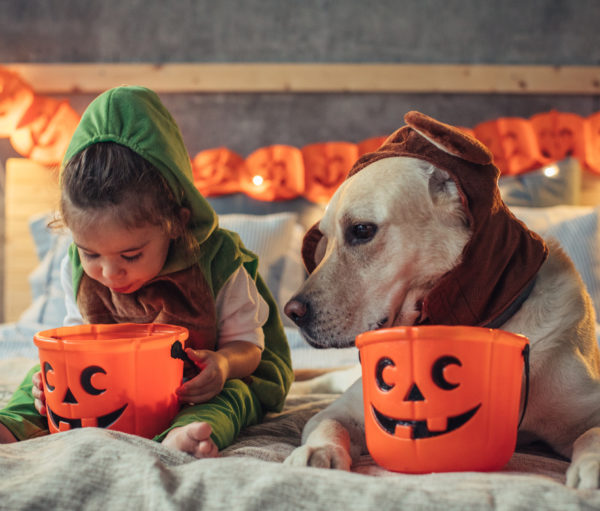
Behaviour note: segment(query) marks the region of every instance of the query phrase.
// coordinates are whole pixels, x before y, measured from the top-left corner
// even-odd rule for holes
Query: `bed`
[[[350,472],[289,467],[281,463],[300,442],[301,430],[308,419],[335,399],[337,394],[303,394],[293,386],[282,412],[268,416],[264,423],[246,429],[217,459],[198,460],[140,437],[108,430],[85,428],[0,447],[0,508],[15,510],[45,507],[49,509],[206,509],[481,509],[600,509],[600,491],[570,490],[563,483],[568,462],[543,449],[516,452],[503,470],[487,473],[464,472],[411,475],[389,472],[376,465],[368,454],[361,457]],[[45,227],[57,200],[56,176],[49,168],[16,157],[6,162],[5,322],[0,328],[0,405],[5,403],[37,357],[31,338],[35,331],[60,325],[64,312],[57,266],[71,240],[67,233],[51,232]],[[557,237],[578,267],[598,309],[600,305],[600,231],[597,186],[578,158],[568,157],[549,165],[501,178],[501,192],[514,211],[536,231]],[[320,216],[324,204],[299,197],[266,201],[236,190],[210,198],[223,226],[237,230],[246,244],[260,255],[260,270],[281,307],[306,276],[300,257],[302,233]],[[285,326],[298,379],[350,365],[357,362],[357,350],[314,350],[304,343],[294,325],[285,319]]]

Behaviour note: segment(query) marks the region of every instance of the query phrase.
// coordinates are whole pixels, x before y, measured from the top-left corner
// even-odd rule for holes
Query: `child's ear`
[[[191,217],[191,213],[190,209],[185,207],[181,207],[178,212],[179,221],[179,225],[175,230],[171,238],[174,239],[181,237],[185,231],[187,225]]]
[[[183,207],[179,209],[179,217],[181,224],[181,225],[185,227],[188,223],[191,217],[191,212],[189,208]]]

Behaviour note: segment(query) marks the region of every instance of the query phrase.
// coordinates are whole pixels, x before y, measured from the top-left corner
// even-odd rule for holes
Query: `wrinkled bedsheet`
[[[292,393],[283,412],[271,416],[262,424],[248,428],[218,459],[198,460],[186,454],[170,450],[150,440],[122,433],[93,428],[80,429],[22,442],[0,446],[0,510],[61,509],[128,509],[161,510],[180,509],[267,510],[363,509],[382,511],[395,509],[462,510],[557,510],[600,509],[600,491],[568,489],[564,485],[564,474],[568,462],[536,454],[516,453],[502,471],[489,473],[445,473],[414,475],[392,473],[377,466],[368,455],[363,456],[349,472],[311,468],[289,467],[281,463],[300,440],[301,431],[308,418],[331,402],[337,396],[324,394],[296,395]],[[6,399],[31,362],[24,359],[0,361],[0,405]]]

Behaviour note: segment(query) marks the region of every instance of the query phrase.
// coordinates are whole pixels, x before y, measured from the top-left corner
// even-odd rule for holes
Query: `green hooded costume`
[[[198,258],[190,261],[188,253],[174,241],[160,274],[130,295],[115,293],[85,275],[75,245],[69,249],[76,300],[84,320],[89,323],[152,322],[171,323],[187,327],[190,331],[189,347],[215,349],[218,335],[215,299],[226,280],[242,265],[256,283],[258,290],[269,306],[269,316],[263,327],[265,346],[259,366],[249,378],[228,380],[222,392],[209,402],[182,408],[169,429],[196,421],[207,421],[213,428],[212,438],[220,449],[230,445],[243,427],[259,422],[266,412],[281,410],[293,378],[289,349],[275,301],[257,271],[258,258],[244,247],[237,234],[219,228],[215,212],[193,185],[190,159],[177,125],[156,94],[142,87],[118,87],[102,94],[92,102],[84,113],[65,156],[65,162],[92,144],[103,142],[113,142],[128,147],[153,165],[166,180],[176,197],[184,196],[185,206],[191,209],[190,227],[200,246]],[[47,434],[46,419],[35,412],[31,395],[31,377],[36,367],[28,375],[5,409],[0,411],[0,422],[6,425],[19,440]],[[154,439],[161,441],[168,430]]]

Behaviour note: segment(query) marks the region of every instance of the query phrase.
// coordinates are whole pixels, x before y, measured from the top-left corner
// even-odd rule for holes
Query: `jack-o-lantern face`
[[[174,325],[152,324],[115,324],[111,325],[80,325],[76,327],[64,327],[41,332],[34,336],[34,342],[38,347],[45,396],[49,430],[53,433],[91,426],[116,430],[149,438],[153,437],[166,429],[179,409],[179,402],[175,391],[181,384],[183,369],[181,342],[187,339],[189,330]]]
[[[65,417],[58,414],[47,404],[47,411],[48,417],[55,429],[60,431],[85,426],[95,426],[103,428],[109,428],[120,418],[127,407],[127,402],[119,408],[99,416],[83,416],[79,413],[73,418]],[[96,375],[107,375],[106,371],[102,367],[95,365],[91,365],[82,369],[79,380],[79,384],[76,391],[85,393],[84,401],[88,401],[94,396],[99,396],[107,391],[106,387],[94,386],[98,385]],[[55,385],[51,383],[54,379],[54,370],[50,362],[46,361],[42,368],[42,372],[45,385],[46,397],[58,391]],[[67,406],[71,407],[71,411],[80,404],[73,391],[68,386],[64,389],[64,396],[62,399],[62,403]]]
[[[47,352],[41,363],[50,429],[54,427],[58,432],[74,428],[91,426],[109,428],[121,420],[126,428],[131,419],[126,412],[129,404],[128,387],[123,382],[133,383],[130,373],[131,367],[127,358],[96,355],[91,363],[82,362],[81,364],[65,363],[61,352]]]
[[[437,327],[400,327],[363,334],[357,338],[362,363],[366,438],[369,451],[376,461],[387,468],[405,472],[425,472],[449,470],[485,470],[505,464],[515,448],[523,363],[522,352],[526,337],[481,328]]]
[[[381,412],[373,405],[372,411],[379,426],[389,434],[401,437],[407,436],[413,439],[424,439],[451,432],[462,426],[474,416],[482,404],[478,403],[464,411],[453,415],[418,419],[412,418],[400,418],[386,415]],[[450,365],[462,366],[461,361],[454,356],[445,355],[438,358],[434,361],[431,370],[431,382],[442,391],[451,391],[458,388],[461,384],[449,381],[444,372]],[[390,373],[386,370],[397,366],[390,357],[383,357],[376,363],[375,378],[377,387],[386,394],[395,389],[396,383],[388,383],[384,377],[384,373]],[[423,403],[427,401],[418,384],[413,382],[403,398],[405,402],[416,404],[412,411],[411,417],[415,417],[415,408],[420,406],[417,402]]]
[[[479,356],[485,356],[471,346],[461,349],[457,345],[451,353],[443,351],[426,352],[422,350],[425,346],[404,345],[395,347],[394,353],[383,354],[375,360],[370,360],[370,369],[375,385],[371,392],[371,414],[384,432],[400,439],[426,440],[453,432],[458,433],[458,429],[474,419],[483,402],[482,388],[485,384],[486,375],[484,371],[479,371]]]

